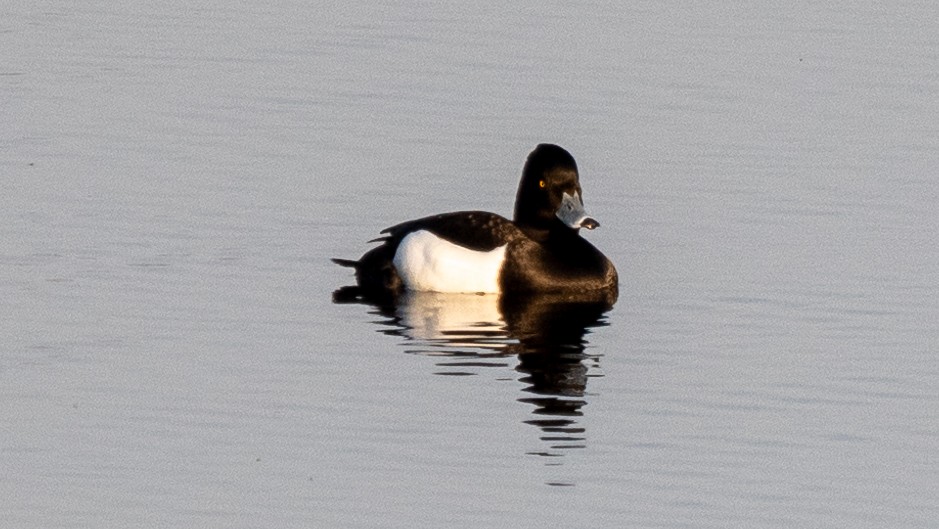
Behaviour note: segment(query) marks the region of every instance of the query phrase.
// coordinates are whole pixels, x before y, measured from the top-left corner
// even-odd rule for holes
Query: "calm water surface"
[[[936,527],[939,523],[939,249],[939,67],[938,10],[930,5],[865,3],[827,7],[810,3],[711,8],[660,3],[497,3],[442,7],[406,1],[324,7],[283,1],[249,6],[86,2],[76,6],[39,1],[0,9],[0,430],[0,518],[11,527],[853,527]],[[615,261],[623,284],[616,305],[563,305],[544,298],[509,306],[490,296],[415,295],[392,307],[332,303],[332,292],[353,279],[328,257],[357,258],[382,228],[412,217],[456,209],[485,209],[509,215],[523,158],[545,140],[566,146],[579,161],[587,208],[603,227],[585,235]]]

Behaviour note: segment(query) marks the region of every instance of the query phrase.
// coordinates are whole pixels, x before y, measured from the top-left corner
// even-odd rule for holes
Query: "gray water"
[[[765,3],[718,7],[646,2],[433,5],[406,1],[318,6],[283,1],[248,5],[37,1],[0,7],[0,499],[0,517],[6,527],[939,527],[939,249],[939,56],[938,9],[927,3]],[[587,209],[603,226],[585,235],[615,262],[622,278],[619,301],[606,313],[566,312],[549,324],[540,304],[510,315],[491,297],[416,296],[395,308],[332,303],[332,292],[353,278],[328,257],[358,258],[381,228],[417,216],[459,209],[484,209],[509,215],[523,158],[539,142],[559,142],[578,158]],[[571,331],[558,340],[540,332]]]

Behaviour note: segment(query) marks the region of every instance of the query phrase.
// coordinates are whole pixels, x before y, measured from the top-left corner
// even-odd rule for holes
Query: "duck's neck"
[[[544,242],[548,240],[550,236],[550,230],[546,229],[529,226],[521,226],[522,231],[531,239],[537,242]]]

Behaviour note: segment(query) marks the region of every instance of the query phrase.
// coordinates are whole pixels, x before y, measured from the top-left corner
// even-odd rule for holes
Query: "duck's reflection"
[[[606,325],[604,315],[615,303],[616,293],[572,296],[533,295],[517,296],[470,295],[426,293],[408,293],[395,299],[364,300],[343,288],[334,294],[335,302],[367,302],[377,307],[380,313],[388,317],[381,332],[401,337],[405,342],[406,352],[437,357],[438,374],[454,376],[479,374],[484,369],[512,369],[512,364],[526,386],[518,400],[534,406],[533,417],[524,421],[541,429],[544,448],[530,453],[549,457],[560,456],[564,450],[586,446],[586,431],[577,422],[587,401],[587,379],[598,375],[599,355],[588,354],[586,336],[588,328]]]

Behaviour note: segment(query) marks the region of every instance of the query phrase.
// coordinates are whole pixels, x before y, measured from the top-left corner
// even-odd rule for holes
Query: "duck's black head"
[[[575,159],[564,149],[556,145],[548,144],[540,144],[530,153],[524,167],[516,198],[514,222],[531,236],[541,239],[553,231],[563,230],[594,229],[600,225],[597,221],[587,216],[583,206],[582,193]]]

